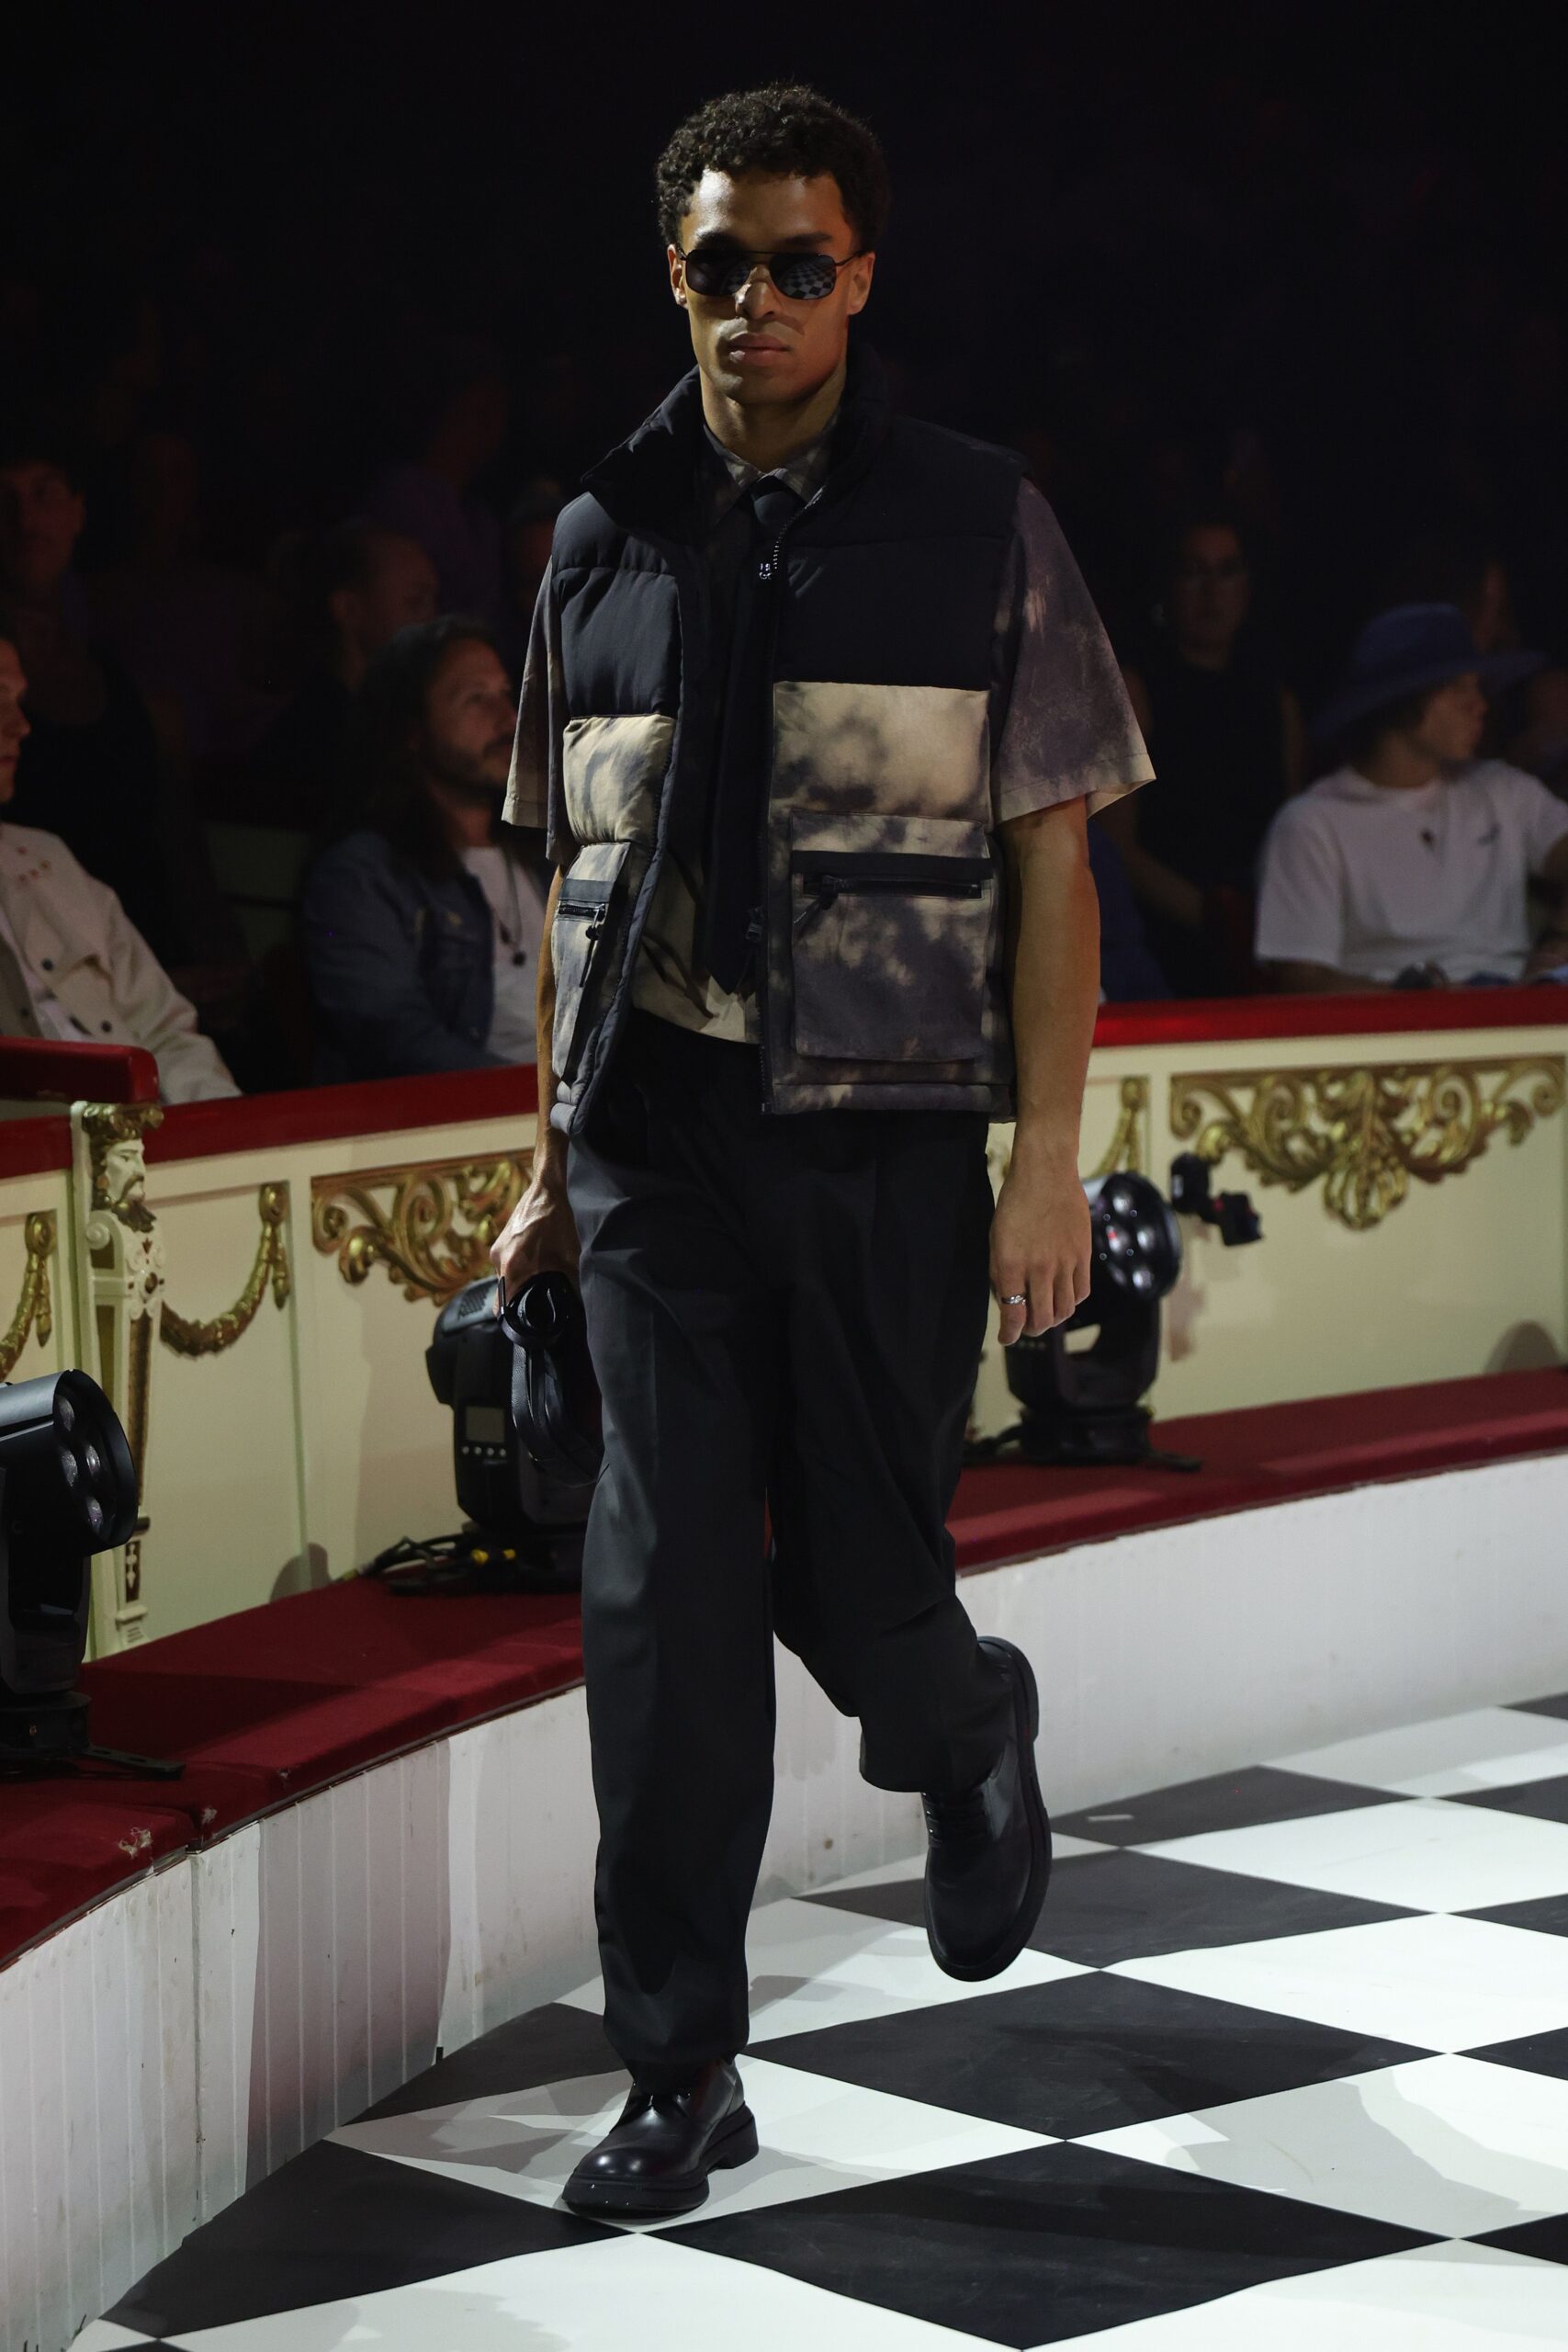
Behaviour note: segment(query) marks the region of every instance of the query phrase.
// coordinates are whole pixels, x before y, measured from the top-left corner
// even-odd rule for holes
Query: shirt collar
[[[815,495],[828,472],[832,435],[838,417],[837,410],[822,433],[780,465],[766,470],[806,502]],[[728,449],[713,433],[705,419],[702,429],[708,449],[721,463],[724,476],[716,486],[716,501],[721,513],[732,506],[762,475],[764,470]]]

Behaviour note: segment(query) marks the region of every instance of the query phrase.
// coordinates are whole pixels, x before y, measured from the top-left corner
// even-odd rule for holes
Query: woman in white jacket
[[[0,1035],[140,1046],[157,1058],[162,1099],[170,1104],[233,1095],[239,1091],[215,1046],[198,1030],[195,1010],[175,987],[110,888],[89,875],[60,838],[45,831],[6,823],[0,814]],[[0,638],[0,813],[13,796],[17,753],[29,728],[22,705],[27,683],[15,645]]]

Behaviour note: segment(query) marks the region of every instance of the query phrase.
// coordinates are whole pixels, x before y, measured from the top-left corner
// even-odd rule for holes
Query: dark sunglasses
[[[679,248],[688,289],[705,297],[731,298],[744,286],[759,264],[763,265],[778,294],[786,300],[817,301],[832,292],[838,272],[861,254],[852,253],[842,260],[813,252],[791,251],[766,253],[717,245],[701,247],[689,254]]]

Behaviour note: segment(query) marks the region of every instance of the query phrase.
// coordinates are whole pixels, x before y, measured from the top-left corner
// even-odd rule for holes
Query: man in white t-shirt
[[[1283,806],[1272,823],[1262,855],[1255,951],[1288,990],[1338,990],[1529,978],[1568,964],[1568,935],[1557,929],[1568,908],[1553,913],[1552,929],[1532,944],[1527,884],[1537,876],[1557,900],[1568,890],[1568,808],[1535,778],[1499,761],[1474,759],[1486,711],[1484,687],[1499,688],[1540,664],[1530,654],[1481,657],[1457,607],[1412,605],[1379,616],[1357,640],[1348,680],[1319,718],[1317,734],[1346,744],[1347,763]]]

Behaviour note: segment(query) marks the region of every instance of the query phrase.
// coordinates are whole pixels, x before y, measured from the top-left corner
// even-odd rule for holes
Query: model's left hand
[[[992,1291],[998,1302],[998,1340],[1006,1348],[1024,1331],[1033,1337],[1066,1320],[1089,1294],[1091,1261],[1091,1231],[1089,1204],[1075,1166],[1049,1157],[1036,1157],[1016,1140],[1010,1168],[998,1197],[989,1239]],[[1000,1304],[1013,1294],[1026,1294],[1027,1305]]]

